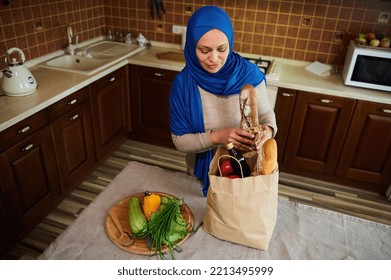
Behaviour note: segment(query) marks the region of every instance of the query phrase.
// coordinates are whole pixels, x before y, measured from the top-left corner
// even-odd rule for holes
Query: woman
[[[170,123],[173,142],[178,150],[187,153],[186,160],[189,172],[201,180],[204,186],[203,191],[205,197],[209,186],[208,173],[212,156],[212,149],[220,145],[225,145],[231,142],[239,149],[243,151],[249,151],[253,149],[253,134],[239,128],[241,118],[238,95],[242,87],[247,84],[253,85],[257,92],[259,122],[267,132],[258,144],[257,149],[259,150],[263,142],[274,136],[277,130],[274,112],[271,107],[267,96],[265,76],[255,65],[249,62],[233,51],[234,34],[229,16],[220,8],[213,6],[205,6],[194,13],[189,20],[187,28],[185,50],[186,65],[174,80],[170,96]]]

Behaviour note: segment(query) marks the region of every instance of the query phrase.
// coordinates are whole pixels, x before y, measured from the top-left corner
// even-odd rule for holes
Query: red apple
[[[233,174],[226,177],[229,177],[227,178],[234,179],[241,178],[241,177],[235,174]]]
[[[368,33],[367,32],[366,39],[369,43],[371,40],[376,38],[376,34],[372,32]]]
[[[228,159],[224,161],[220,164],[221,174],[221,176],[226,177],[233,172],[233,169],[230,163],[230,160]]]
[[[388,39],[383,39],[380,43],[380,47],[385,48],[389,48],[391,44],[391,41]]]

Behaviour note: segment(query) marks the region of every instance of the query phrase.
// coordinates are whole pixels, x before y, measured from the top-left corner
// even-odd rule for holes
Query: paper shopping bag
[[[231,179],[220,176],[218,168],[222,157],[228,153],[224,148],[219,148],[216,152],[211,163],[209,174],[210,184],[207,196],[207,209],[203,221],[203,229],[208,233],[220,239],[263,250],[267,250],[275,227],[277,216],[278,194],[278,185],[279,173],[278,169],[273,173],[269,175],[263,175],[251,176],[244,178]],[[257,153],[247,153],[251,157],[247,162],[254,164],[256,161]]]

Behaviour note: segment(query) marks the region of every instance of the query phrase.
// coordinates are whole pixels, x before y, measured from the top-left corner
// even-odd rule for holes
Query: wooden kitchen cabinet
[[[11,127],[1,132],[0,151],[0,226],[4,232],[0,235],[1,257],[5,254],[58,203],[81,182],[98,163],[127,138],[130,128],[129,111],[128,82],[127,68],[123,67],[88,86],[57,102],[45,109],[23,120]]]
[[[100,161],[121,144],[127,137],[130,129],[129,126],[129,102],[127,86],[127,74],[126,67],[121,68],[91,84],[89,88],[90,92],[90,98],[93,122],[96,156],[98,161]]]
[[[358,101],[346,139],[344,147],[340,159],[336,174],[354,180],[364,182],[361,187],[383,195],[391,184],[391,105],[364,101]]]
[[[356,101],[352,99],[338,97],[300,91],[297,97],[290,127],[283,160],[284,165],[292,166],[303,169],[329,174],[333,174],[337,165],[338,159],[342,149]]]
[[[276,102],[275,107],[275,112],[278,131],[275,137],[277,143],[278,151],[278,162],[282,162],[283,157],[285,149],[285,146],[287,139],[292,117],[296,98],[297,94],[297,90],[283,88],[279,88],[278,90]]]
[[[291,90],[280,88],[277,98],[275,110],[278,128],[276,138],[278,145],[280,171],[284,172],[339,184],[384,195],[391,184],[391,105],[332,96],[322,94]]]
[[[7,254],[7,253],[12,247],[15,241],[14,234],[15,234],[12,229],[10,225],[8,214],[8,213],[5,207],[5,202],[3,196],[2,190],[0,188],[0,229],[1,227],[0,236],[0,259]]]
[[[62,193],[58,175],[55,155],[53,143],[49,126],[45,126],[34,133],[21,140],[0,153],[0,161],[1,169],[0,184],[2,193],[6,206],[11,227],[15,233],[15,239],[19,239],[26,231],[30,229],[38,223],[59,200]]]
[[[61,194],[61,188],[58,178],[57,167],[54,154],[53,144],[48,125],[48,116],[46,110],[42,110],[12,126],[0,133],[0,223],[1,232],[0,237],[0,257],[4,256],[22,236],[38,222],[59,201]]]
[[[90,107],[88,86],[56,103],[48,108],[49,116],[54,119],[51,123],[51,127],[59,173],[63,193],[69,193],[75,188],[94,167],[96,161],[95,156],[91,112]]]
[[[169,109],[169,97],[172,83],[178,72],[162,69],[141,66],[131,65],[129,74],[131,103],[131,132],[129,137],[136,140],[169,147],[174,147],[172,141],[171,137]]]

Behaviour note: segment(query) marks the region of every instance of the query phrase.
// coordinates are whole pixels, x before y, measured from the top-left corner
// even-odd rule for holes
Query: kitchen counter
[[[344,85],[342,75],[333,73],[329,76],[325,77],[319,77],[312,73],[308,72],[305,68],[310,62],[295,61],[291,60],[261,56],[265,59],[272,60],[281,67],[281,74],[278,81],[271,79],[267,81],[269,85],[274,86],[319,93],[333,95],[343,97],[383,103],[387,104],[391,104],[391,92],[380,91],[347,86]],[[158,59],[157,54],[165,52],[169,50],[180,51],[179,47],[172,49],[168,49],[163,45],[148,49],[133,56],[128,59],[130,64],[134,64],[166,69],[170,70],[179,71],[184,67],[183,63],[166,60]],[[257,58],[260,56],[241,53],[242,57]]]
[[[128,64],[140,65],[179,71],[184,67],[184,63],[168,60],[158,59],[156,55],[162,53],[169,51],[176,51],[180,52],[180,46],[176,45],[154,42],[152,42],[152,47],[143,49],[130,57],[126,56],[119,62],[91,76],[69,72],[44,68],[37,65],[29,68],[36,80],[38,85],[37,91],[31,95],[19,97],[12,97],[4,95],[0,96],[0,132],[22,120],[45,108],[117,69]],[[310,63],[306,62],[294,61],[278,58],[273,61],[281,66],[281,74],[278,81],[270,80],[269,85],[306,91],[339,96],[344,97],[391,104],[391,93],[380,91],[350,87],[344,85],[340,74],[333,74],[328,77],[322,78],[315,75],[303,69]],[[258,58],[254,55],[242,54],[248,57]]]
[[[320,77],[306,70],[305,67],[311,63],[305,62],[291,62],[288,60],[283,60],[277,59],[277,62],[281,61],[282,75],[276,85],[280,87],[288,88],[337,96],[348,98],[357,99],[388,104],[391,104],[391,92],[380,91],[348,86],[345,86],[343,80],[342,75],[333,73],[329,76],[324,77]]]
[[[39,64],[33,66],[29,69],[37,82],[37,91],[32,94],[24,96],[8,96],[0,91],[0,132],[41,110],[68,96],[80,89],[98,80],[108,74],[128,64],[128,55],[125,55],[123,60],[122,60],[93,75],[87,75],[65,71],[40,67]],[[137,51],[141,51],[145,48],[143,48]]]
[[[181,53],[182,52],[179,45],[172,45],[157,43],[153,43],[152,47],[147,49],[132,56],[128,59],[128,63],[143,66],[153,67],[175,71],[181,71],[185,65],[183,62],[177,62],[172,60],[160,59],[157,56],[158,54],[167,52],[169,51]]]

